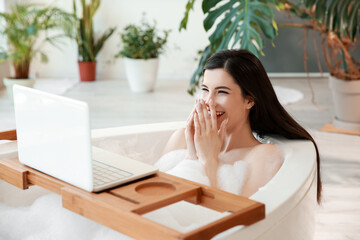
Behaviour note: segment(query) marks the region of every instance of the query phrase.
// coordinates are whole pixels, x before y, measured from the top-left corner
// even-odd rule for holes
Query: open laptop
[[[48,93],[38,90],[17,85],[14,85],[13,89],[18,148],[19,161],[28,166],[78,187],[91,192],[97,192],[110,188],[144,177],[151,175],[157,172],[157,168],[151,165],[147,164],[91,146],[90,119],[89,106],[84,102]]]

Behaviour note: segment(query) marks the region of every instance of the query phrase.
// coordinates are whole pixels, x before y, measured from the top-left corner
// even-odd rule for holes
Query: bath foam
[[[209,186],[210,182],[205,172],[204,166],[197,160],[193,160],[185,159],[186,149],[181,149],[179,150],[171,151],[160,158],[158,162],[154,164],[159,168],[160,171],[168,173],[185,179],[203,184]],[[246,175],[247,169],[247,162],[241,161],[237,161],[233,164],[220,163],[218,170],[218,187],[222,190],[235,194],[240,195],[242,191],[242,189]]]
[[[61,196],[54,194],[49,194],[38,198],[31,206],[25,207],[9,207],[0,203],[0,240],[37,240],[41,239],[62,240],[66,239],[89,240],[131,240],[132,238],[122,234],[63,208],[61,202]]]

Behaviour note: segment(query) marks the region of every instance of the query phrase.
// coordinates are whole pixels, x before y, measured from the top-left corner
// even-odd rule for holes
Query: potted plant
[[[33,58],[40,54],[41,62],[47,62],[49,57],[41,50],[45,43],[49,43],[55,46],[59,46],[59,41],[62,37],[69,36],[74,23],[72,14],[67,13],[55,7],[40,7],[39,5],[25,4],[16,4],[10,8],[10,13],[0,13],[0,21],[3,21],[4,25],[0,32],[7,37],[8,48],[0,47],[0,61],[9,60],[14,70],[15,75],[4,79],[4,84],[7,88],[10,99],[12,99],[12,85],[17,84],[24,85],[30,87],[34,85],[35,79],[29,75],[30,64]],[[42,33],[45,33],[45,37],[40,38]],[[49,34],[50,29],[54,34]],[[42,42],[37,41],[42,39]]]
[[[133,24],[126,26],[123,33],[120,33],[120,37],[122,42],[122,49],[114,57],[124,57],[125,69],[129,85],[132,91],[137,92],[146,92],[153,91],[157,77],[159,59],[159,55],[163,53],[165,45],[167,41],[170,30],[163,30],[163,37],[158,34],[155,20],[153,24],[149,24],[143,19],[140,25]]]
[[[95,39],[95,35],[93,29],[93,18],[98,9],[100,5],[100,0],[81,0],[82,16],[78,19],[77,24],[77,29],[75,38],[78,46],[78,63],[81,81],[94,81],[96,78],[96,57],[102,48],[106,40],[112,35],[116,28],[111,28],[104,32],[99,38]],[[77,9],[76,0],[73,0],[73,4],[74,14],[77,15]]]
[[[330,73],[330,77],[329,82],[333,97],[335,115],[333,121],[333,126],[343,129],[356,131],[360,131],[360,59],[356,59],[353,53],[360,35],[360,0],[347,0],[343,1],[337,0],[304,0],[297,3],[285,2],[285,9],[289,12],[304,20],[305,24],[282,24],[288,26],[309,29],[319,32],[321,36],[321,48],[325,63]]]

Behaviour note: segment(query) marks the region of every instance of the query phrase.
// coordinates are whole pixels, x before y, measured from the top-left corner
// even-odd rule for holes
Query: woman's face
[[[255,104],[249,99],[243,97],[239,85],[237,85],[235,81],[231,75],[223,69],[219,68],[220,69],[205,70],[203,83],[201,87],[201,97],[209,107],[210,98],[213,101],[217,115],[218,129],[224,120],[228,119],[227,128],[241,124],[242,125],[247,122],[250,109]]]

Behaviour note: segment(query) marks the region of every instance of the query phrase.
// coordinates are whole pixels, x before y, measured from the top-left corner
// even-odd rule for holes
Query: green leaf
[[[49,60],[46,54],[42,52],[40,52],[41,60],[41,62],[46,63],[49,61]]]
[[[328,30],[333,31],[336,27],[336,25],[337,11],[339,3],[342,0],[333,0],[328,9],[327,16],[327,26],[326,24]]]
[[[105,42],[114,32],[116,28],[112,28],[110,29],[101,36],[95,44],[94,51],[94,57],[95,59],[97,55],[102,48]]]
[[[223,13],[231,8],[234,4],[233,0],[222,6],[209,12],[203,23],[205,31],[208,31],[213,25],[219,16],[223,14]]]
[[[183,30],[181,29],[186,29],[187,27],[187,26],[189,15],[190,10],[193,9],[193,5],[194,7],[195,0],[188,0],[187,4],[186,5],[186,9],[183,19],[182,19],[180,24],[179,31]]]
[[[357,29],[359,28],[357,24],[359,13],[360,15],[360,1],[358,1],[353,4],[350,14],[350,18],[348,26],[349,32],[349,36],[351,40],[351,41],[355,41],[356,33],[357,33]]]
[[[220,46],[219,45],[218,50],[225,49],[227,48],[229,44],[231,39],[233,36],[235,31],[238,26],[238,23],[241,17],[240,13],[232,22],[228,28],[225,35],[223,37]]]
[[[343,4],[340,9],[340,14],[339,19],[340,17],[340,25],[339,29],[340,35],[344,37],[344,36],[348,36],[348,30],[349,16],[350,16],[348,11],[350,3],[353,1],[351,0],[347,0],[343,1]]]
[[[304,1],[306,8],[310,8],[314,5],[316,0],[304,0]]]
[[[211,35],[209,38],[210,42],[214,43],[215,42],[223,35],[225,30],[233,17],[235,17],[237,13],[240,9],[240,6],[239,6],[235,8],[231,8],[230,12],[226,13],[225,16],[221,22],[216,26],[216,30]]]
[[[272,24],[272,23],[269,22],[262,18],[257,15],[252,15],[253,18],[252,19],[253,22],[256,22],[257,25],[260,26],[261,29],[265,36],[269,39],[274,39],[276,35],[276,32]]]
[[[204,14],[205,13],[209,12],[210,9],[214,7],[220,2],[222,1],[220,0],[203,0],[202,5],[202,9]]]
[[[326,6],[327,0],[319,0],[316,5],[315,13],[315,17],[320,24],[321,24],[325,22],[326,10],[327,9]]]
[[[8,59],[8,54],[5,52],[0,52],[0,60],[3,61],[4,61]]]
[[[209,45],[205,47],[205,48],[202,52],[202,54],[197,68],[193,74],[190,81],[190,85],[188,89],[188,93],[191,95],[192,95],[196,92],[196,88],[198,87],[201,80],[202,72],[206,62],[214,52],[211,50],[211,46]]]

